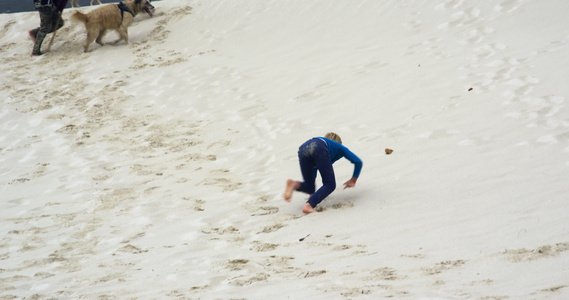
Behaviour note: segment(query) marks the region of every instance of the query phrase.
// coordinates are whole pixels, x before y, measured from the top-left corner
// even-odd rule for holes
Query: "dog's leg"
[[[129,43],[129,39],[127,29],[123,27],[122,27],[117,30],[120,36],[120,38],[111,44],[116,44],[122,40],[126,40],[125,41],[127,45]]]
[[[122,36],[123,39],[125,40],[126,44],[129,44],[129,38],[127,29],[125,28],[124,30],[124,34]]]
[[[99,33],[98,37],[97,37],[96,41],[99,45],[103,46],[105,44],[102,41],[102,39],[106,33],[107,31],[106,29],[102,29]]]
[[[93,43],[98,36],[98,31],[97,33],[96,29],[88,29],[87,31],[87,35],[86,42],[84,48],[84,52],[88,52],[88,48],[91,43]]]

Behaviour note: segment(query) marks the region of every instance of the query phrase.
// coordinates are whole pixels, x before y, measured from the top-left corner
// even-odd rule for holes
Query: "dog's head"
[[[150,0],[135,0],[135,5],[140,5],[141,9],[142,10],[149,14],[148,15],[152,17],[155,10],[155,8],[150,2]]]

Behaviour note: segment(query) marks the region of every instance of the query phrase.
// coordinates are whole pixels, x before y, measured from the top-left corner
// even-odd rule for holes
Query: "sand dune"
[[[92,45],[90,53],[83,53],[84,27],[68,21],[73,9],[64,11],[66,26],[57,33],[51,52],[36,58],[29,57],[32,47],[27,31],[40,23],[36,12],[0,15],[0,185],[0,299],[418,299],[565,299],[569,297],[569,185],[569,117],[567,106],[569,71],[567,2],[561,1],[229,1],[157,0],[155,17],[137,16],[129,31],[131,44]],[[296,150],[305,140],[334,130],[365,163],[356,189],[337,190],[318,207],[319,214],[303,215],[300,209],[308,197],[296,192],[290,204],[282,200],[285,179],[300,178]],[[334,165],[338,183],[350,178],[353,166],[343,159]],[[110,33],[105,42],[117,38]],[[386,156],[385,147],[395,151]]]

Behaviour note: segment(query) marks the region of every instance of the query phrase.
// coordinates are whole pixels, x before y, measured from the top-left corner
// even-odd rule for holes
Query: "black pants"
[[[320,202],[334,191],[336,187],[335,176],[327,145],[325,141],[319,138],[313,138],[300,146],[298,153],[299,160],[301,171],[304,181],[302,182],[297,190],[308,194],[312,194],[308,201],[314,209]],[[315,191],[315,183],[316,169],[321,174],[323,186]]]

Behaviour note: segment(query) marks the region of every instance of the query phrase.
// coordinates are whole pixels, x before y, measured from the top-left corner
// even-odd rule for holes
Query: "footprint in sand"
[[[506,250],[502,253],[507,256],[510,261],[515,262],[523,262],[532,261],[545,258],[557,256],[565,252],[569,251],[569,242],[564,243],[558,243],[554,245],[546,245],[532,250],[528,250],[524,248],[520,249],[510,250]]]
[[[285,224],[280,223],[264,227],[262,231],[257,233],[269,233],[274,232],[286,226]]]
[[[261,216],[273,214],[280,212],[278,207],[270,206],[264,206],[257,208],[252,214],[251,212],[251,216]]]
[[[266,243],[255,241],[250,249],[253,251],[258,252],[267,252],[272,251],[278,248],[279,246],[278,244]]]
[[[122,253],[139,254],[144,253],[149,251],[137,247],[130,244],[127,245],[117,250],[114,255],[116,255],[116,252]]]
[[[434,275],[442,273],[444,271],[452,269],[460,266],[465,264],[467,262],[463,260],[458,260],[452,261],[448,260],[450,261],[444,261],[436,264],[432,267],[426,268],[424,268],[424,272],[428,275]]]

